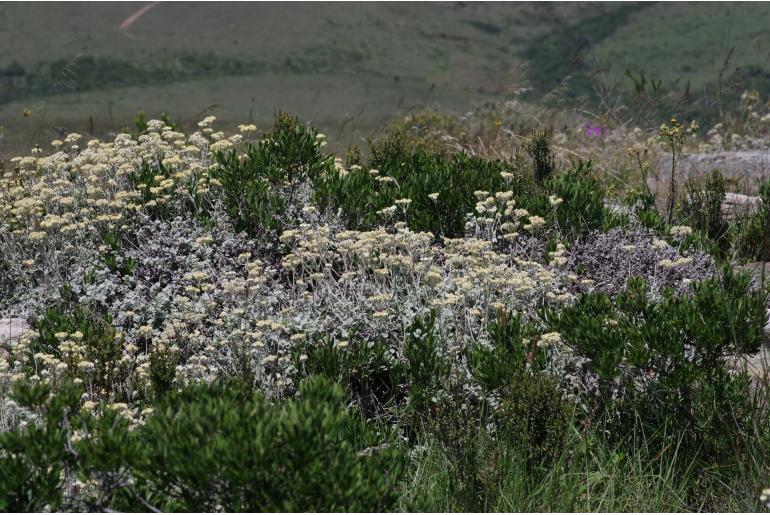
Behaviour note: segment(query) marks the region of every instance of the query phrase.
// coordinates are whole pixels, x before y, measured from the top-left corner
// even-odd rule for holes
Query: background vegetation
[[[141,109],[153,117],[167,111],[184,124],[193,123],[210,111],[227,123],[253,122],[267,126],[276,108],[288,110],[311,122],[342,148],[374,133],[398,112],[426,106],[461,114],[491,100],[508,99],[515,89],[530,88],[523,100],[532,105],[548,104],[601,113],[622,97],[626,104],[654,111],[643,122],[653,124],[673,111],[656,107],[662,102],[685,109],[702,122],[715,121],[722,106],[747,88],[769,93],[768,58],[770,6],[741,3],[553,3],[323,4],[157,4],[125,30],[120,25],[145,4],[139,3],[47,5],[5,3],[0,6],[0,117],[5,130],[0,143],[0,155],[5,156],[72,130],[102,135],[120,128]],[[639,115],[633,110],[622,117]]]
[[[770,142],[765,5],[640,3],[458,4],[52,4],[0,4],[0,115],[5,116],[0,151],[23,155],[0,161],[0,317],[30,324],[22,338],[0,340],[0,511],[758,511],[770,500],[770,385],[766,365],[770,292],[764,271],[770,258],[770,181],[759,174],[750,185],[760,197],[736,212],[724,207],[740,180],[713,165],[702,177],[686,168],[688,156],[727,150],[761,154]]]

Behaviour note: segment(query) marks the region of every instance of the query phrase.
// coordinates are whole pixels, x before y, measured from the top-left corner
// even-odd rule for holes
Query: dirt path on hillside
[[[161,2],[151,2],[145,5],[135,13],[125,19],[120,25],[120,29],[126,31],[141,17]]]

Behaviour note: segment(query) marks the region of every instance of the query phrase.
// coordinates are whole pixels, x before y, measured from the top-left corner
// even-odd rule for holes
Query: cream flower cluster
[[[327,226],[316,227],[306,224],[294,230],[284,232],[281,239],[291,249],[282,261],[282,268],[292,273],[294,294],[307,308],[322,311],[334,323],[328,329],[352,327],[354,321],[374,319],[379,326],[434,309],[439,312],[440,332],[459,341],[468,336],[462,328],[473,327],[479,330],[488,322],[489,315],[499,309],[527,312],[534,317],[534,306],[544,302],[567,302],[571,297],[563,285],[570,279],[556,267],[519,259],[494,251],[492,242],[473,238],[444,239],[442,244],[437,244],[432,234],[412,232],[399,222],[394,233],[381,228],[371,231],[333,231]]]
[[[188,136],[174,130],[155,119],[147,123],[149,132],[134,139],[128,134],[118,134],[111,143],[90,139],[82,149],[75,142],[83,139],[77,134],[72,134],[63,141],[54,141],[53,146],[60,149],[47,156],[18,157],[11,160],[13,168],[0,177],[0,234],[7,233],[33,243],[64,237],[68,239],[72,233],[114,231],[125,226],[134,212],[169,204],[197,194],[206,194],[217,181],[210,177],[210,144],[216,133],[208,135],[198,132]],[[140,177],[144,166],[148,171],[148,177]],[[214,120],[204,120],[206,128]]]

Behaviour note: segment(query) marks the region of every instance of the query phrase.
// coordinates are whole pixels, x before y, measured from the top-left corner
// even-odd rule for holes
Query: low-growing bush
[[[622,199],[621,205],[625,206],[641,227],[661,233],[665,232],[667,225],[665,220],[658,210],[656,204],[656,197],[649,191],[641,191],[633,189],[625,194]]]
[[[615,295],[622,291],[630,277],[644,277],[652,292],[656,294],[667,287],[681,294],[687,293],[691,282],[710,278],[716,270],[714,258],[706,253],[697,251],[694,245],[686,243],[684,238],[671,238],[671,244],[665,237],[653,231],[632,226],[628,228],[614,228],[605,232],[594,231],[574,243],[568,251],[566,267],[581,277],[581,281],[573,286],[575,292],[595,291]]]
[[[728,235],[729,225],[722,213],[722,205],[725,195],[725,179],[718,170],[714,170],[701,186],[695,179],[689,179],[685,186],[685,193],[681,200],[680,215],[684,224],[704,233],[717,244],[718,248],[724,253],[729,249],[729,243]]]
[[[138,435],[145,442],[140,461],[132,468],[138,490],[147,492],[147,500],[164,510],[207,511],[222,509],[229,511],[386,511],[397,499],[393,485],[399,479],[400,451],[391,447],[354,413],[346,411],[343,391],[328,380],[310,378],[299,385],[299,399],[272,403],[257,394],[244,398],[228,389],[189,391],[180,396],[172,394],[161,403]]]
[[[557,381],[543,373],[531,374],[521,374],[515,382],[502,389],[500,395],[500,406],[496,414],[498,427],[502,438],[507,438],[525,460],[530,468],[549,466],[554,458],[562,451],[569,422],[569,411]]]
[[[109,233],[105,235],[105,242],[108,246],[104,253],[104,263],[110,271],[122,277],[124,276],[131,275],[136,268],[138,263],[135,259],[125,256],[123,250],[123,243],[121,237],[114,233]]]
[[[431,311],[428,315],[414,319],[407,331],[403,350],[406,363],[405,372],[409,387],[409,403],[408,407],[413,414],[420,415],[425,411],[431,401],[435,402],[435,396],[441,389],[451,370],[451,365],[441,351],[441,340],[435,329],[435,312]]]
[[[439,449],[443,468],[447,474],[449,497],[454,503],[453,510],[464,512],[488,512],[497,500],[499,486],[504,472],[497,461],[501,458],[493,434],[485,428],[489,421],[482,410],[463,402],[455,395],[451,395],[440,403],[432,414],[424,436]],[[417,499],[419,510],[431,510],[427,507],[419,505],[428,499]]]
[[[540,332],[535,325],[522,319],[520,315],[511,316],[503,312],[489,327],[491,346],[477,345],[471,352],[469,366],[472,374],[486,392],[493,393],[498,397],[499,406],[495,412],[495,418],[500,436],[509,440],[533,467],[537,463],[544,465],[560,448],[561,442],[567,427],[567,410],[557,383],[544,372],[548,358],[548,344],[540,341]]]
[[[387,415],[387,411],[402,405],[406,397],[407,386],[403,364],[393,354],[389,345],[383,340],[379,340],[370,345],[364,340],[354,339],[341,345],[330,338],[310,342],[297,348],[293,354],[296,369],[304,376],[322,375],[331,379],[346,388],[348,395],[359,405],[365,417],[370,417]]]
[[[216,151],[216,157],[219,167],[215,175],[221,184],[224,204],[227,212],[233,221],[236,231],[246,231],[250,236],[262,238],[272,234],[277,234],[296,223],[309,197],[309,186],[325,174],[331,173],[334,158],[322,152],[323,139],[316,130],[305,127],[296,119],[285,113],[278,113],[274,125],[264,138],[255,144],[249,144],[244,154],[240,155],[234,150]]]
[[[770,182],[765,182],[759,190],[762,202],[756,213],[739,218],[734,225],[734,253],[738,258],[751,261],[770,261]]]
[[[489,329],[491,346],[478,345],[471,350],[469,365],[471,372],[476,380],[488,391],[492,391],[505,387],[510,387],[520,381],[526,373],[525,369],[529,363],[535,370],[542,369],[545,358],[545,350],[536,346],[536,336],[540,333],[534,325],[523,320],[521,315],[510,316],[502,312],[496,321],[491,323]]]
[[[47,510],[57,511],[63,504],[62,475],[68,471],[75,459],[72,449],[67,447],[67,439],[70,429],[68,424],[69,416],[76,413],[81,400],[82,388],[68,382],[53,393],[50,385],[40,384],[16,383],[14,392],[15,402],[34,410],[42,416],[40,423],[0,433],[0,510],[7,512],[37,512]]]
[[[36,320],[34,324],[37,334],[26,346],[22,344],[14,349],[14,359],[22,361],[27,377],[35,377],[38,369],[45,364],[47,369],[53,370],[53,377],[47,378],[57,382],[76,379],[84,382],[90,392],[99,392],[99,395],[117,397],[122,400],[130,394],[118,379],[121,375],[122,340],[110,324],[111,320],[89,311],[83,306],[65,302],[62,306],[49,308],[43,317]]]
[[[455,116],[443,114],[439,112],[430,110],[423,110],[418,112],[408,114],[398,117],[389,125],[380,138],[369,142],[369,153],[376,159],[396,149],[410,153],[421,151],[433,154],[450,154],[449,144],[455,142],[464,135],[463,126]]]
[[[370,229],[392,221],[405,221],[411,230],[432,232],[436,236],[455,237],[463,235],[466,215],[472,212],[476,201],[474,191],[501,191],[508,188],[501,172],[514,173],[512,167],[504,162],[471,156],[463,152],[449,155],[421,150],[410,150],[402,145],[394,144],[374,153],[364,167],[352,166],[349,170],[339,169],[317,183],[316,190],[316,201],[331,214],[339,211],[347,227],[353,229]]]
[[[382,435],[353,411],[346,410],[342,389],[324,378],[310,378],[299,384],[299,398],[273,402],[236,384],[190,387],[163,397],[141,427],[131,430],[128,421],[113,407],[105,406],[96,414],[79,410],[81,390],[73,386],[49,397],[50,389],[42,385],[17,389],[17,401],[41,412],[41,424],[0,434],[0,507],[8,510],[35,511],[46,509],[201,511],[385,511],[393,508],[399,494],[395,487],[403,464],[402,453],[388,436]]]
[[[592,174],[592,163],[588,161],[577,161],[571,169],[550,179],[546,184],[547,190],[562,201],[555,208],[554,222],[561,234],[566,238],[572,240],[584,235],[593,230],[598,230],[604,228],[605,224],[610,221],[610,215],[604,205],[604,195],[598,181]]]
[[[537,184],[542,184],[552,176],[554,175],[555,169],[554,157],[550,148],[550,132],[547,130],[533,130],[530,139],[525,143],[525,148],[532,161],[533,171],[533,178]]]
[[[399,414],[403,426],[419,426],[424,419],[451,370],[451,364],[441,352],[439,336],[435,329],[435,314],[431,312],[416,319],[404,329],[403,342],[399,336],[387,340],[381,338],[372,343],[356,338],[340,343],[327,338],[309,342],[297,348],[293,354],[296,368],[304,375],[321,374],[345,386],[349,395],[360,407],[367,417],[392,417]],[[408,427],[409,432],[420,428]]]
[[[629,280],[626,290],[613,299],[607,294],[588,294],[579,297],[573,305],[546,316],[552,328],[560,332],[567,346],[578,355],[588,359],[590,373],[595,375],[597,391],[592,393],[597,401],[596,412],[611,427],[610,434],[620,436],[638,426],[648,435],[659,435],[667,430],[682,440],[683,449],[713,459],[725,458],[736,429],[751,423],[744,400],[749,394],[749,383],[745,377],[728,373],[726,358],[754,353],[759,349],[766,320],[765,293],[751,290],[748,276],[735,274],[726,267],[720,277],[693,284],[691,295],[675,295],[668,289],[658,302],[649,297],[647,285],[640,279]]]

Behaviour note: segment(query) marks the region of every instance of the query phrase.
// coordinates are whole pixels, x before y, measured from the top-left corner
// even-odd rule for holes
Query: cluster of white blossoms
[[[683,237],[689,235],[691,235],[693,231],[691,227],[687,226],[672,226],[670,229],[670,235],[677,237]]]
[[[565,282],[571,280],[556,267],[523,260],[494,251],[491,241],[472,238],[443,239],[442,244],[436,244],[433,234],[412,232],[399,222],[395,233],[384,230],[335,232],[329,227],[306,224],[283,234],[281,240],[291,248],[282,261],[283,268],[291,272],[294,295],[305,310],[325,310],[321,318],[328,318],[332,324],[323,331],[339,330],[373,318],[379,327],[413,318],[432,309],[439,311],[440,332],[458,343],[469,336],[463,329],[470,327],[480,330],[498,309],[530,313],[533,317],[536,306],[551,299],[558,302],[567,302],[572,297],[565,291]]]
[[[208,117],[200,123],[201,129],[188,136],[173,129],[160,120],[150,120],[147,124],[147,132],[135,138],[128,134],[118,134],[111,143],[92,139],[81,145],[83,136],[73,133],[62,141],[52,141],[54,152],[44,157],[40,151],[34,156],[11,158],[11,166],[0,178],[0,248],[7,254],[12,274],[19,276],[66,265],[65,256],[72,256],[78,248],[109,233],[120,234],[131,232],[137,214],[154,210],[172,211],[185,203],[211,200],[219,182],[211,175],[211,147],[215,144],[232,140],[210,128],[215,117]]]
[[[21,307],[30,320],[42,316],[46,306],[61,300],[59,290],[66,284],[78,303],[106,314],[111,326],[114,364],[105,362],[76,331],[56,334],[56,351],[34,351],[39,334],[32,331],[0,359],[0,391],[8,392],[13,381],[22,377],[34,382],[56,382],[74,378],[87,386],[88,402],[117,404],[119,411],[139,421],[142,411],[134,409],[154,394],[160,376],[175,386],[230,377],[248,378],[270,396],[292,391],[298,367],[307,361],[306,347],[324,339],[344,353],[357,342],[398,341],[405,328],[418,318],[435,312],[435,329],[458,376],[470,378],[462,355],[450,349],[489,343],[488,325],[502,312],[518,313],[544,331],[537,344],[556,353],[562,338],[539,320],[539,307],[571,303],[574,292],[592,288],[594,281],[567,269],[570,254],[560,241],[548,252],[517,253],[514,248],[523,238],[547,240],[546,220],[517,205],[513,190],[473,192],[477,203],[469,219],[476,226],[462,238],[438,238],[432,233],[410,231],[407,220],[391,224],[392,215],[413,209],[411,198],[399,198],[382,211],[383,226],[369,231],[347,230],[303,197],[298,221],[279,233],[268,250],[244,234],[235,234],[220,205],[212,151],[236,147],[257,129],[252,124],[238,126],[240,134],[229,137],[213,129],[214,117],[206,117],[189,137],[157,120],[148,121],[146,134],[135,137],[122,133],[109,143],[91,140],[81,148],[76,133],[54,143],[55,153],[15,159],[0,181],[0,249],[7,274],[4,278],[23,284],[39,283],[37,291],[27,288],[40,302],[4,298],[0,316]],[[674,257],[665,241],[656,239],[652,247],[670,251],[658,266],[669,269],[689,264],[690,257]],[[206,204],[207,226],[189,215],[188,207]],[[357,164],[346,169],[339,158],[334,163],[342,176],[363,172]],[[382,183],[396,182],[392,177],[373,168],[368,173]],[[674,227],[671,235],[684,236],[692,231],[686,227]],[[563,199],[551,195],[549,209],[559,209]],[[636,245],[625,245],[624,253],[640,252]],[[403,356],[403,349],[394,348],[394,356]],[[437,203],[438,192],[427,196]]]
[[[0,377],[6,385],[26,374],[28,380],[48,382],[73,378],[89,387],[88,401],[128,399],[127,412],[139,416],[131,402],[149,398],[153,392],[152,375],[167,368],[175,385],[250,374],[256,386],[273,395],[280,395],[294,384],[297,362],[292,359],[293,352],[309,341],[331,339],[340,350],[352,339],[368,341],[399,333],[416,318],[435,310],[437,327],[449,355],[449,348],[488,342],[487,324],[500,310],[515,311],[535,319],[537,306],[547,303],[563,303],[572,299],[564,284],[577,278],[564,275],[558,267],[519,259],[494,251],[492,242],[470,238],[447,239],[438,244],[432,234],[411,232],[401,223],[395,232],[379,229],[371,231],[334,231],[330,226],[304,224],[280,235],[287,252],[277,267],[264,262],[248,250],[227,261],[216,253],[230,244],[195,230],[177,238],[179,248],[190,248],[188,256],[176,256],[170,261],[131,251],[130,255],[137,259],[139,275],[152,276],[157,269],[185,266],[172,277],[146,284],[140,279],[127,280],[103,270],[97,284],[82,290],[85,299],[118,299],[108,306],[120,351],[108,375],[116,388],[101,391],[92,384],[105,382],[105,363],[95,362],[76,334],[59,334],[62,356],[35,354],[30,362],[28,347],[35,333],[11,349],[10,364]],[[162,237],[167,230],[161,223],[144,232],[151,237]],[[160,244],[142,240],[141,247],[151,250]],[[37,374],[27,374],[33,364]],[[454,364],[463,370],[464,362]]]
[[[519,237],[518,229],[522,229],[533,235],[545,227],[546,221],[543,217],[529,213],[527,209],[516,207],[516,202],[513,191],[509,190],[492,193],[480,190],[474,192],[477,202],[475,206],[475,223],[481,230],[484,237],[494,241],[498,233],[503,239],[513,242]],[[556,208],[563,200],[552,195],[549,200],[551,207]],[[500,172],[504,178],[512,174],[507,172]]]
[[[680,267],[691,264],[694,260],[690,257],[680,257],[674,260],[668,259],[663,259],[657,263],[660,267],[669,269],[674,268]]]

